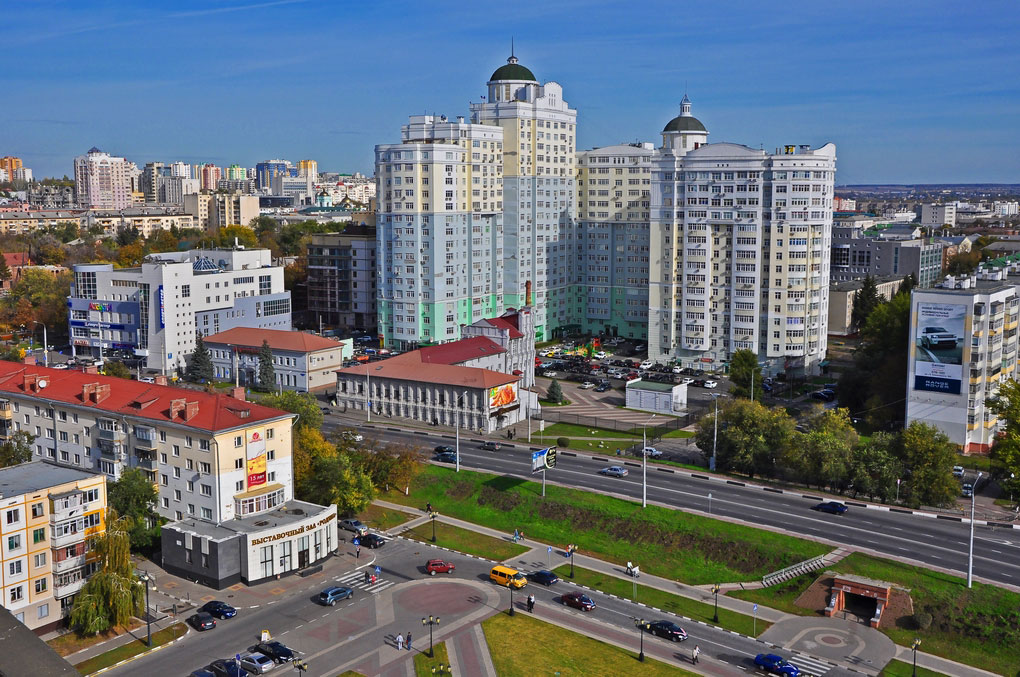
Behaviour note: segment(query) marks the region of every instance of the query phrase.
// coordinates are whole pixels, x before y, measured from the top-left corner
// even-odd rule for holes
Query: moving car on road
[[[343,530],[355,533],[359,535],[367,535],[369,530],[368,527],[356,519],[344,519],[339,522],[339,527]]]
[[[713,380],[705,380],[703,386],[705,388],[710,389],[714,389],[718,387],[718,382]]]
[[[594,392],[602,393],[607,391],[611,389],[610,383],[602,383],[595,387]]]
[[[494,451],[498,451],[501,447],[500,443],[492,441],[486,441],[481,444],[480,448],[483,450]]]
[[[196,630],[201,631],[209,630],[216,627],[216,622],[212,615],[206,612],[202,611],[191,616],[188,621]]]
[[[456,463],[457,459],[456,451],[449,451],[447,452],[442,452],[435,455],[434,460],[444,463]]]
[[[836,515],[842,515],[848,511],[848,507],[843,503],[836,501],[825,501],[827,502],[822,502],[812,507],[812,509],[818,511]]]
[[[448,573],[452,574],[455,570],[455,566],[452,562],[448,562],[440,559],[432,559],[427,562],[425,568],[427,573],[434,576],[437,573]]]
[[[973,485],[970,483],[964,483],[962,486],[962,493],[963,497],[969,498],[973,496]]]
[[[790,677],[799,677],[800,673],[800,669],[794,665],[788,662],[780,656],[775,654],[766,654],[762,653],[757,655],[754,660],[756,666],[760,669]]]
[[[599,473],[608,476],[619,477],[623,477],[628,475],[628,470],[620,466],[610,466],[600,470]]]
[[[502,565],[497,565],[492,568],[490,572],[490,580],[496,583],[507,587],[522,588],[527,585],[527,579],[523,574],[516,570]]]
[[[321,605],[334,606],[336,602],[352,598],[353,596],[353,589],[347,587],[337,586],[332,586],[322,591],[319,595],[318,600]]]
[[[437,454],[451,453],[451,454],[456,452],[455,448],[451,446],[447,445],[439,445],[434,448],[434,453]]]
[[[958,465],[952,468],[952,473],[954,477],[963,478],[965,471],[963,467]]]
[[[556,583],[560,580],[557,575],[550,571],[546,570],[540,570],[528,573],[527,575],[528,579],[536,583],[540,583],[546,586],[550,586]]]
[[[562,595],[560,599],[562,604],[584,611],[593,611],[596,607],[595,602],[586,594],[579,592],[575,592]]]
[[[683,641],[688,638],[686,631],[681,627],[675,623],[667,620],[662,620],[653,622],[646,623],[644,627],[645,631],[660,637],[676,642]]]
[[[279,641],[271,641],[258,643],[248,650],[252,652],[257,652],[268,656],[280,664],[294,660],[296,658],[294,651]]]
[[[237,613],[235,608],[221,601],[210,601],[203,605],[199,610],[209,614],[220,619],[233,618]]]
[[[360,545],[373,549],[378,548],[385,544],[386,540],[376,534],[369,533],[360,537]]]

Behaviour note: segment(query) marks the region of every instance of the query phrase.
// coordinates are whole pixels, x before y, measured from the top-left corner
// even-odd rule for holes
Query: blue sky
[[[578,110],[578,147],[586,148],[638,140],[659,142],[662,126],[676,114],[685,86],[713,141],[730,141],[770,149],[789,143],[837,143],[839,183],[1020,182],[1020,3],[991,0],[978,2],[582,2],[577,0],[452,3],[205,0],[168,2],[10,2],[5,3],[0,35],[6,57],[0,70],[0,154],[20,155],[38,176],[72,174],[73,157],[94,145],[142,164],[152,160],[252,164],[277,157],[318,160],[320,169],[371,173],[373,145],[399,141],[399,127],[411,113],[466,114],[469,102],[483,96],[489,74],[506,60],[513,35],[518,57],[540,80],[561,82],[567,102]]]

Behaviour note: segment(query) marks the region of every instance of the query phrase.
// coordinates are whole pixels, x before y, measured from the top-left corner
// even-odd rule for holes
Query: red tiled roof
[[[509,330],[509,338],[514,339],[521,338],[525,335],[518,329],[517,322],[517,313],[497,318],[487,318],[484,320],[492,326],[505,330]]]
[[[305,332],[238,327],[207,336],[202,340],[206,343],[226,344],[257,348],[262,346],[263,341],[267,341],[271,348],[290,351],[307,353],[322,350],[340,348],[342,344],[337,341]]]
[[[31,265],[27,252],[18,252],[8,253],[4,252],[3,254],[6,264],[10,267]]]
[[[485,337],[473,337],[447,343],[422,348],[417,351],[421,353],[420,362],[434,364],[445,364],[449,365],[458,364],[476,358],[499,354],[505,352],[501,346],[490,339]]]
[[[203,430],[215,432],[293,416],[287,412],[236,399],[227,395],[154,384],[70,370],[61,370],[0,360],[0,398],[5,393],[15,393],[43,398],[47,400],[86,407],[114,414],[119,414],[166,423],[176,423]],[[106,392],[98,403],[83,394],[97,385]],[[195,404],[192,417],[186,419],[179,410]],[[46,380],[46,386],[40,390],[32,390],[31,381]],[[175,415],[171,418],[172,401]]]
[[[519,381],[518,376],[504,374],[487,369],[446,364],[430,363],[423,360],[423,350],[417,350],[378,362],[371,362],[340,370],[337,373],[362,375],[369,374],[373,377],[377,377],[452,385],[456,387],[488,388]]]

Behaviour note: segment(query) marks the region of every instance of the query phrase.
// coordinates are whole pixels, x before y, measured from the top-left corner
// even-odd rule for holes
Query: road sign
[[[352,538],[352,543],[354,546],[358,546],[360,545],[360,541],[358,538],[354,538],[353,540]]]
[[[381,569],[378,565],[374,568],[376,575],[380,575],[381,573]]]
[[[756,613],[758,609],[758,605],[756,602],[753,606],[753,612]]]
[[[551,546],[547,546],[547,552],[550,553],[552,552],[552,548]]]

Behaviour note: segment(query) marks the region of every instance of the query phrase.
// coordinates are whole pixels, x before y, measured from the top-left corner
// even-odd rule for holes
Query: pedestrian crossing
[[[353,571],[335,579],[335,581],[340,585],[364,591],[372,594],[376,594],[395,584],[395,581],[383,579],[378,575],[374,584],[365,582],[365,571]],[[368,570],[371,576],[372,571]]]
[[[788,661],[799,668],[802,674],[812,675],[814,677],[820,677],[832,669],[833,665],[827,662],[799,653],[794,653]]]

